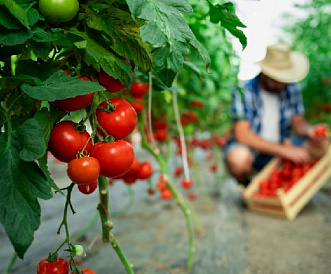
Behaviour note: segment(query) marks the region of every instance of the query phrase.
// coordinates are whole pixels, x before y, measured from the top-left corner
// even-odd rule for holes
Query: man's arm
[[[250,125],[249,121],[245,120],[238,120],[234,125],[234,134],[237,141],[244,144],[253,149],[261,153],[273,155],[288,159],[292,161],[297,163],[309,161],[309,154],[307,150],[301,147],[291,146],[276,143],[265,140],[252,131],[250,129]]]

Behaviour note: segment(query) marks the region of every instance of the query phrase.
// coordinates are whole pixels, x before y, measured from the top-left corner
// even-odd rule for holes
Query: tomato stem
[[[101,220],[102,226],[102,238],[103,242],[110,243],[113,248],[117,254],[128,274],[134,273],[131,265],[125,256],[119,244],[116,239],[110,231],[113,227],[109,214],[108,210],[109,202],[108,187],[107,178],[103,176],[99,176],[98,182],[99,188],[100,203],[97,208],[99,212]]]
[[[191,208],[189,204],[184,198],[180,192],[176,189],[174,185],[170,180],[168,175],[167,164],[163,157],[158,150],[156,152],[148,142],[146,136],[144,132],[144,120],[138,120],[138,127],[142,137],[142,147],[146,148],[156,159],[160,166],[161,173],[165,176],[165,180],[167,185],[181,209],[185,217],[186,221],[189,240],[189,250],[187,266],[190,270],[193,266],[194,254],[194,243],[193,228],[191,222],[191,215],[196,216],[194,212],[193,208]]]
[[[6,268],[3,273],[3,274],[7,274],[11,273],[11,269],[13,266],[18,257],[17,253],[15,251],[11,258]]]

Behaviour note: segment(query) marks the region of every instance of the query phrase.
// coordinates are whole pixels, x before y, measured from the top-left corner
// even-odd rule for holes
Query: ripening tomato
[[[87,145],[84,151],[84,155],[88,154],[92,147],[92,140],[90,139],[90,135],[85,129],[79,130],[79,124],[75,123],[72,121],[66,120],[68,121],[62,121],[57,123],[53,128],[50,135],[48,146],[49,151],[53,154],[54,157],[63,162],[67,162],[67,163],[76,158],[77,153],[81,151],[87,142]]]
[[[100,174],[106,177],[116,177],[122,175],[128,171],[132,165],[134,161],[135,157],[133,148],[127,141],[123,140],[120,140],[106,143],[104,142],[99,142],[93,146],[91,151],[90,156],[95,158],[99,161],[100,167]]]
[[[153,174],[153,170],[152,166],[149,162],[145,161],[141,163],[140,162],[140,166],[137,176],[140,179],[148,179]]]
[[[89,184],[96,180],[99,176],[100,172],[100,165],[97,159],[96,159],[92,157],[80,157],[70,161],[67,167],[67,173],[69,178],[75,183],[79,185],[82,184]]]
[[[76,15],[79,9],[79,2],[76,0],[39,0],[39,9],[42,14],[45,18],[51,22],[56,23],[62,23],[67,22],[74,18]]]
[[[87,107],[91,102],[93,98],[94,94],[93,92],[87,94],[75,96],[76,97],[60,100],[56,100],[51,103],[57,108],[57,109],[65,111],[75,111],[83,109]],[[77,79],[81,79],[85,81],[90,81],[90,79],[86,77],[80,77]]]
[[[98,181],[96,180],[91,183],[87,184],[82,185],[84,184],[82,184],[78,185],[78,188],[81,193],[88,195],[94,192],[96,189],[98,185]]]
[[[133,82],[133,83],[130,89],[130,92],[133,97],[141,97],[145,95],[148,90],[148,85],[147,83],[139,82]]]
[[[165,189],[161,191],[161,198],[165,200],[171,199],[172,195],[172,194],[171,190],[167,189]]]
[[[134,101],[130,101],[130,103],[135,110],[137,114],[141,113],[145,107],[145,105],[143,99],[144,98],[134,97]]]
[[[136,126],[137,122],[137,113],[129,102],[121,98],[115,98],[108,100],[114,105],[115,109],[114,111],[108,110],[103,109],[107,107],[107,102],[105,101],[100,104],[96,112],[97,121],[109,135],[113,136],[117,140],[122,139],[126,137],[133,132]],[[104,136],[103,132],[99,129],[100,134]]]
[[[47,259],[49,258],[45,258],[40,261],[37,266],[37,274],[68,274],[69,270],[69,266],[68,262],[64,259],[60,257],[59,256],[55,262],[52,262]]]
[[[183,167],[181,166],[177,166],[174,171],[174,177],[176,177],[177,178],[181,176],[183,172]]]
[[[110,75],[109,75],[101,68],[98,74],[98,78],[99,84],[106,88],[107,91],[111,93],[114,93],[119,92],[125,89],[126,87],[119,81],[121,80],[116,79]]]
[[[92,270],[87,268],[82,268],[84,269],[80,269],[80,273],[74,272],[76,271],[71,272],[71,274],[94,274],[96,273]]]
[[[192,180],[187,179],[183,179],[181,182],[181,186],[186,189],[190,188],[194,185],[193,184]]]

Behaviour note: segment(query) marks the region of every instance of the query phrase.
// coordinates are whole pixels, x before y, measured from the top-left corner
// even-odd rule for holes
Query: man
[[[260,63],[261,73],[253,79],[246,81],[241,89],[237,88],[234,92],[232,108],[234,116],[233,134],[224,149],[226,165],[229,172],[240,184],[247,186],[254,171],[262,169],[274,155],[298,163],[308,162],[315,157],[321,157],[327,148],[326,139],[314,138],[314,127],[305,120],[301,91],[297,83],[307,75],[309,68],[309,63],[306,57],[298,52],[292,52],[286,44],[278,43],[268,47],[265,58]],[[285,140],[291,137],[292,133],[302,138],[291,138],[291,145],[284,144]]]

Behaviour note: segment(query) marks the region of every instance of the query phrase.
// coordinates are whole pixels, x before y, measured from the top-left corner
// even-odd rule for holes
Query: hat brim
[[[309,69],[309,62],[307,58],[302,54],[299,52],[291,52],[291,55],[290,55],[292,66],[288,68],[283,69],[275,68],[267,64],[263,60],[257,63],[260,67],[262,73],[277,81],[285,83],[298,82],[305,78],[308,73]]]

